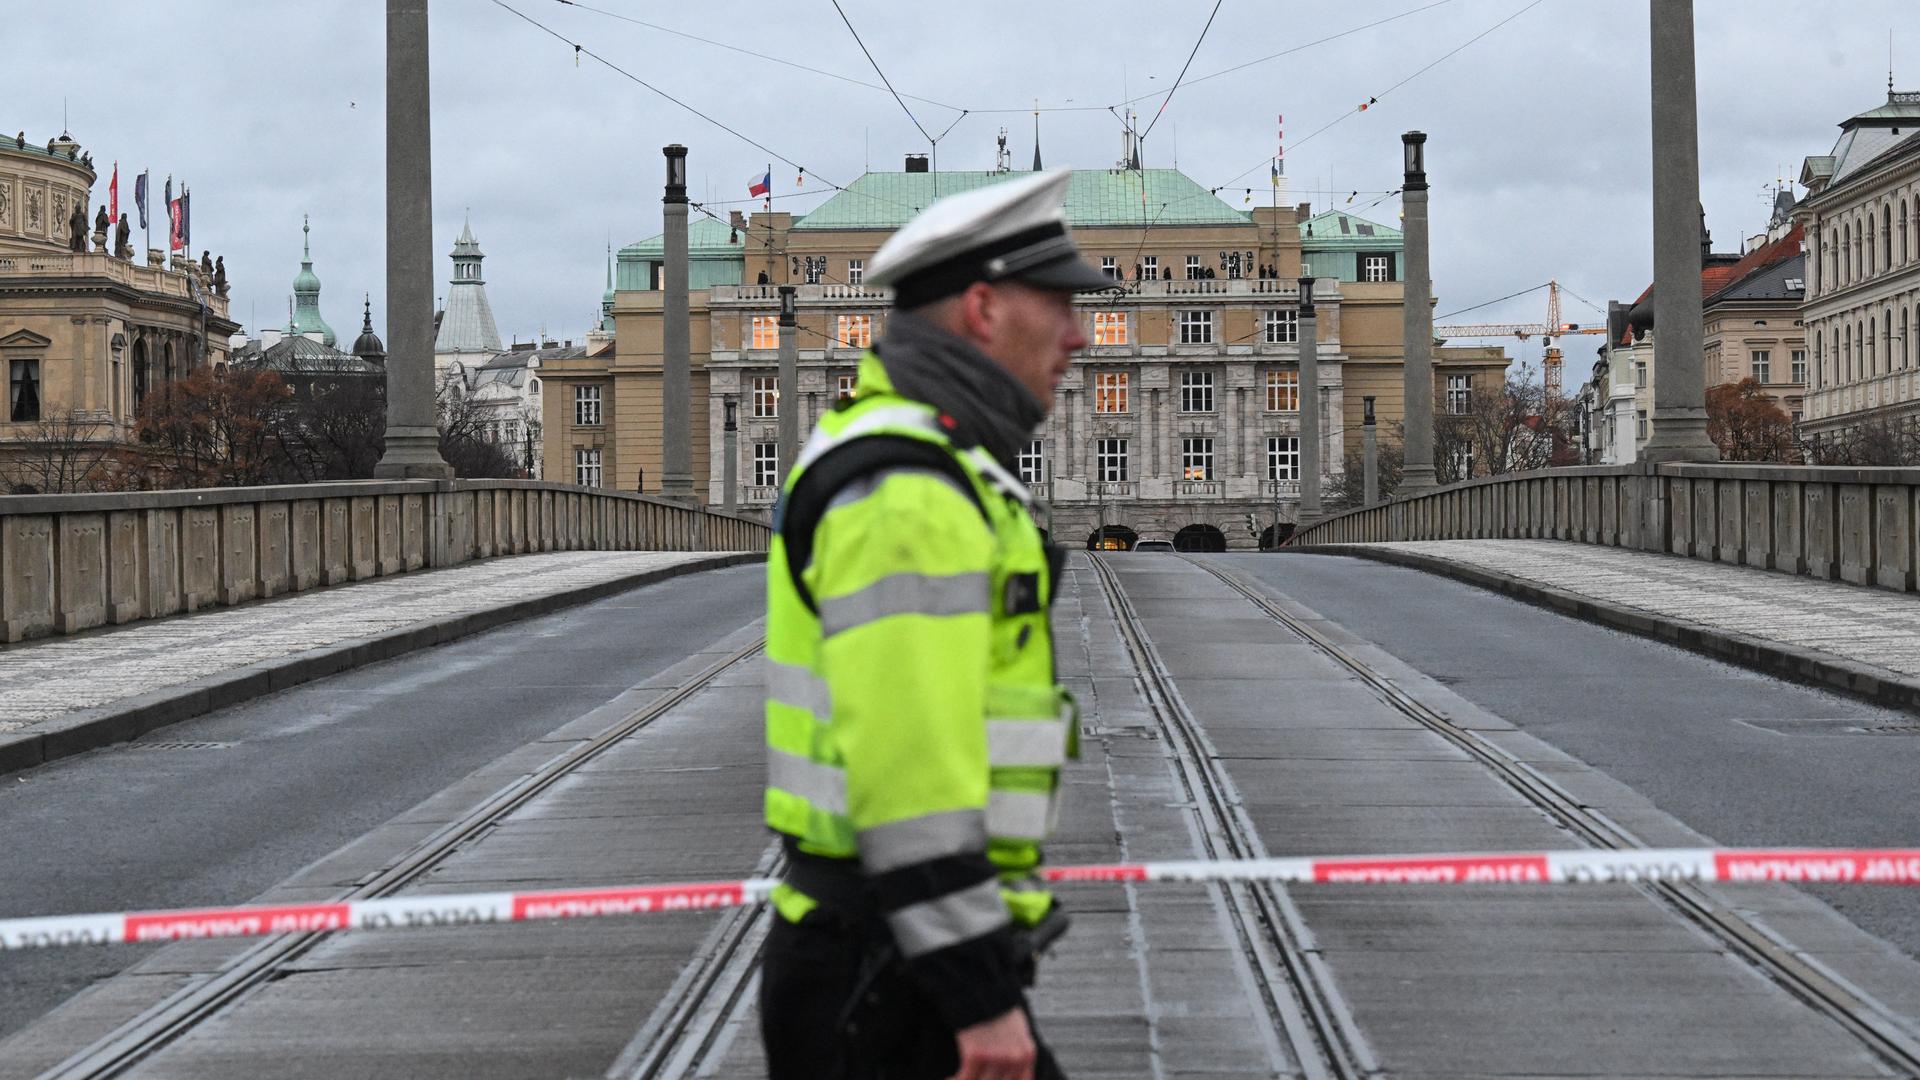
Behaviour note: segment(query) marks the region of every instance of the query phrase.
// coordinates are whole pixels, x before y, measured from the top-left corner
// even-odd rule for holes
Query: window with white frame
[[[1159,270],[1157,256],[1153,255],[1148,255],[1143,258],[1142,271],[1142,279],[1149,281],[1159,280]]]
[[[1770,371],[1770,350],[1750,350],[1750,371],[1753,378],[1758,382],[1763,384],[1771,382]]]
[[[1202,261],[1200,255],[1187,255],[1185,261],[1187,279],[1195,279],[1202,276]]]
[[[1120,276],[1115,256],[1102,256],[1101,261],[1101,270],[1106,277],[1111,280],[1118,280]]]
[[[1180,411],[1184,413],[1210,413],[1214,411],[1214,371],[1182,371],[1181,379]]]
[[[1129,344],[1129,328],[1126,313],[1121,311],[1097,311],[1093,313],[1093,346],[1120,346]]]
[[[836,400],[848,398],[853,395],[857,379],[856,373],[840,373],[835,376]]]
[[[1179,314],[1179,343],[1185,345],[1205,345],[1213,343],[1213,312],[1209,310],[1182,310]]]
[[[1645,440],[1649,433],[1648,413],[1644,410],[1636,410],[1636,437],[1641,440]]]
[[[1298,481],[1300,468],[1299,439],[1293,435],[1267,438],[1267,479],[1271,481]]]
[[[1046,473],[1043,440],[1030,440],[1020,451],[1017,458],[1018,475],[1022,482],[1029,485],[1036,485],[1046,482]]]
[[[1128,411],[1129,372],[1095,372],[1094,381],[1095,395],[1094,408],[1095,413],[1124,413]]]
[[[1296,370],[1269,370],[1265,377],[1266,401],[1265,410],[1271,412],[1297,412],[1299,407],[1299,397],[1298,374]]]
[[[602,486],[602,450],[598,448],[575,448],[575,483],[580,486],[597,487]]]
[[[1269,344],[1298,343],[1298,311],[1294,309],[1269,309],[1264,312],[1263,319],[1264,341]]]
[[[1389,254],[1362,255],[1362,280],[1368,282],[1388,282],[1394,279],[1393,257]]]
[[[771,419],[778,417],[778,377],[773,375],[760,375],[751,377],[751,417],[759,419]]]
[[[778,347],[778,316],[772,315],[752,316],[750,347],[756,349],[770,349]]]
[[[598,385],[576,385],[574,398],[576,426],[598,426],[602,424],[602,387]]]
[[[1203,436],[1190,436],[1182,438],[1182,479],[1190,481],[1204,481],[1213,479],[1213,438]]]
[[[1097,440],[1096,467],[1096,480],[1108,483],[1127,482],[1129,474],[1128,447],[1129,440],[1124,438],[1104,438]]]
[[[1448,414],[1465,415],[1469,410],[1471,399],[1471,375],[1447,375],[1446,380],[1446,406]]]
[[[1634,374],[1635,386],[1638,388],[1645,388],[1648,384],[1648,373],[1646,361],[1636,361],[1634,364]]]
[[[867,348],[871,346],[872,326],[872,314],[844,314],[837,317],[837,340],[840,347]]]
[[[778,485],[778,455],[777,444],[772,442],[755,442],[753,446],[753,486],[766,487]]]
[[[864,268],[864,261],[860,259],[849,259],[847,270],[847,284],[854,286],[859,286],[863,284]]]

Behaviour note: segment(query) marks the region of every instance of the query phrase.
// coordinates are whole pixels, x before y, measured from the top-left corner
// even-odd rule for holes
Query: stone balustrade
[[[1564,468],[1483,478],[1331,516],[1299,530],[1287,546],[1442,539],[1543,538],[1642,549],[1902,591],[1915,591],[1920,513],[1920,468],[1854,468],[1723,464],[1637,465]]]
[[[77,631],[495,556],[554,550],[766,551],[770,530],[760,522],[651,497],[534,481],[367,481],[252,488],[225,488],[129,493],[0,497],[0,643]]]

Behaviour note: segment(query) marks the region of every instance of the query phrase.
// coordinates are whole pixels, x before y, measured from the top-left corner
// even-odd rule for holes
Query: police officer
[[[1032,879],[1056,810],[1060,767],[1077,749],[1073,700],[1055,681],[1048,611],[1060,568],[1013,466],[1041,420],[1074,353],[1086,344],[1071,297],[1114,284],[1080,257],[1064,219],[1065,171],[1031,175],[939,201],[898,231],[871,260],[866,283],[894,288],[894,309],[879,345],[861,359],[855,393],[824,418],[796,460],[781,501],[769,563],[766,820],[783,837],[789,861],[763,966],[762,1029],[772,1078],[1021,1080],[1062,1075],[1034,1031],[1025,1000],[1036,952],[1065,925],[1051,895]]]

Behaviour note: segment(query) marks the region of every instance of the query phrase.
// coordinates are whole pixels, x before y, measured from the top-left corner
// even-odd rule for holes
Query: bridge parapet
[[[0,643],[72,632],[376,577],[512,554],[561,550],[765,551],[770,530],[761,522],[652,497],[536,481],[470,481],[362,481],[267,487],[0,497]]]
[[[1445,539],[1541,538],[1643,549],[1901,591],[1915,591],[1920,514],[1920,468],[1857,468],[1722,464],[1645,464],[1563,468],[1482,478],[1331,516],[1298,530],[1287,546]]]

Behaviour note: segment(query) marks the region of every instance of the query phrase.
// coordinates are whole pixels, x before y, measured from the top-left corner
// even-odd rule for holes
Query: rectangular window
[[[12,422],[23,422],[38,421],[41,417],[41,398],[40,361],[36,359],[13,360],[10,365],[9,388],[9,415]]]
[[[1791,382],[1802,384],[1806,383],[1808,371],[1807,354],[1806,350],[1792,350],[1790,354],[1791,368]]]
[[[1268,437],[1267,442],[1267,479],[1271,481],[1297,481],[1299,477],[1299,441],[1296,436]]]
[[[1093,315],[1093,344],[1097,346],[1120,346],[1129,344],[1129,329],[1126,313],[1118,311],[1095,311]]]
[[[849,259],[847,270],[847,283],[852,286],[862,286],[864,271],[864,261],[860,259]]]
[[[1179,343],[1184,345],[1213,344],[1213,311],[1204,311],[1184,310],[1179,313]]]
[[[1636,437],[1640,440],[1647,439],[1649,432],[1648,413],[1644,410],[1636,410]]]
[[[778,485],[778,457],[777,444],[772,442],[758,442],[753,445],[753,486],[766,487]]]
[[[1210,371],[1186,371],[1181,373],[1181,388],[1180,411],[1184,413],[1210,413],[1214,411],[1214,373]]]
[[[826,272],[827,260],[825,256],[814,257],[808,255],[804,260],[804,283],[809,285],[820,284],[822,279]]]
[[[1638,388],[1644,388],[1648,385],[1647,378],[1647,366],[1645,361],[1636,361],[1634,365],[1634,370],[1635,386]]]
[[[837,316],[837,340],[840,347],[867,348],[871,346],[872,314],[853,314]]]
[[[1157,256],[1147,255],[1143,259],[1142,280],[1154,281],[1159,279],[1159,270]]]
[[[1271,370],[1266,373],[1266,412],[1297,412],[1299,407],[1299,396],[1298,373],[1294,370]]]
[[[1469,410],[1471,399],[1471,375],[1447,375],[1446,380],[1446,408],[1448,413],[1456,415],[1465,415]]]
[[[1108,438],[1097,440],[1097,468],[1096,479],[1101,482],[1112,483],[1126,482],[1129,476],[1128,463],[1128,440],[1124,438]]]
[[[575,387],[575,425],[580,426],[598,426],[602,424],[602,388],[597,385],[581,385]]]
[[[1044,454],[1044,442],[1040,440],[1032,440],[1027,443],[1019,453],[1017,461],[1018,474],[1022,482],[1029,485],[1041,484],[1046,481]]]
[[[844,399],[853,396],[857,377],[854,373],[841,373],[836,376],[836,399]]]
[[[575,483],[580,486],[597,487],[602,486],[602,450],[597,448],[575,448]]]
[[[751,377],[751,417],[759,419],[769,419],[778,417],[778,376],[765,375]]]
[[[1298,343],[1298,311],[1294,309],[1269,309],[1264,312],[1263,325],[1265,342],[1271,344]]]
[[[1099,413],[1124,413],[1128,411],[1128,394],[1129,372],[1096,372],[1095,377],[1095,395],[1094,412]]]
[[[1367,282],[1388,282],[1394,280],[1394,260],[1392,254],[1362,255],[1362,279]]]
[[[1196,255],[1187,255],[1185,260],[1186,270],[1186,278],[1195,279],[1202,276],[1201,256]]]
[[[1752,376],[1756,381],[1763,384],[1771,382],[1770,373],[1770,350],[1751,350],[1750,355],[1750,368]]]
[[[778,315],[752,316],[751,341],[750,347],[756,349],[772,349],[778,347]]]
[[[1109,280],[1119,280],[1120,275],[1116,263],[1116,258],[1112,256],[1103,256],[1101,260],[1101,270]]]
[[[1192,481],[1201,481],[1213,479],[1213,439],[1209,437],[1183,437],[1182,442],[1182,479]]]

